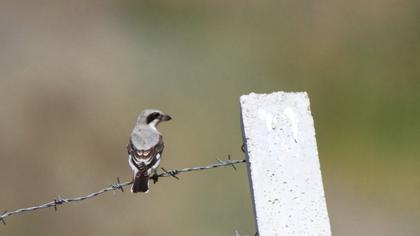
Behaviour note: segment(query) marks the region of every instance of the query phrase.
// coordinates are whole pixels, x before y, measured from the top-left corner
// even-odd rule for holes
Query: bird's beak
[[[172,119],[169,115],[163,115],[161,119],[163,121],[168,121]]]

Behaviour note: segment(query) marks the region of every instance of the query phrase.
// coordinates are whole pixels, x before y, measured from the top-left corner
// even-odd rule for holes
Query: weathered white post
[[[307,93],[290,93],[279,92],[270,94],[257,94],[253,93],[241,96],[242,129],[248,161],[249,173],[258,233],[262,236],[312,235],[327,236],[331,235],[328,215],[323,187],[316,143],[314,125],[310,110],[310,105]]]

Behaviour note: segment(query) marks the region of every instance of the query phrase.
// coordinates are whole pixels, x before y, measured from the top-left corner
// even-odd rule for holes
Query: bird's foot
[[[153,175],[150,177],[153,181],[154,185],[155,184],[158,182],[159,176],[156,171],[155,171]]]

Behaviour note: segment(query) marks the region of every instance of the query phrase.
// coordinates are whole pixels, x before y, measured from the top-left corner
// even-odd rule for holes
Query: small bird
[[[127,147],[128,153],[128,161],[130,166],[134,173],[134,180],[131,191],[132,193],[142,192],[147,193],[149,190],[149,179],[153,174],[156,178],[156,170],[160,163],[164,145],[162,134],[157,129],[157,125],[162,121],[168,121],[172,119],[170,116],[156,109],[146,109],[139,114],[133,130],[130,135]],[[157,179],[153,180],[157,182]]]

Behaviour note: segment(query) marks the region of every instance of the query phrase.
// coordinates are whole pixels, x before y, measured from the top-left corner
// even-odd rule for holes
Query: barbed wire
[[[129,181],[121,183],[119,177],[117,177],[117,182],[112,184],[105,188],[98,190],[100,191],[93,192],[83,196],[71,198],[64,198],[60,196],[52,201],[39,205],[25,208],[21,208],[13,211],[6,211],[2,212],[0,216],[0,221],[5,225],[6,223],[4,219],[12,215],[26,212],[35,211],[40,209],[54,207],[54,210],[57,211],[59,205],[67,204],[68,203],[81,201],[96,197],[110,191],[114,191],[119,190],[124,193],[124,188],[133,184],[133,181]],[[206,170],[212,169],[220,167],[230,166],[236,171],[235,164],[244,163],[247,161],[245,160],[231,160],[230,155],[228,155],[228,160],[219,160],[218,158],[216,163],[205,166],[201,166],[188,168],[168,170],[161,168],[163,172],[158,174],[152,178],[156,179],[160,177],[173,177],[179,179],[178,175],[181,173]]]

